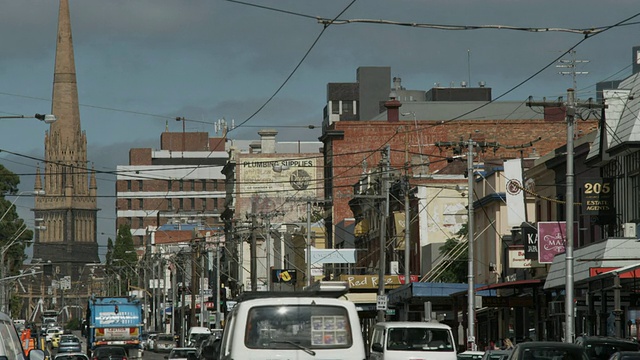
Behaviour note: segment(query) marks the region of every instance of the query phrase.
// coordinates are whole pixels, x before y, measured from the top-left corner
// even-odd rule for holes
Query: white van
[[[265,359],[290,359],[303,360],[336,359],[363,360],[367,357],[356,307],[352,302],[331,298],[306,295],[302,291],[299,297],[266,297],[240,301],[228,315],[219,351],[219,360],[242,359],[260,360]]]
[[[407,359],[420,360],[424,359],[435,360],[456,360],[457,356],[456,349],[451,328],[447,325],[435,322],[379,322],[373,328],[370,349],[370,360],[388,360]]]
[[[187,336],[187,346],[192,347],[197,347],[200,343],[208,338],[211,334],[211,330],[207,327],[194,326],[189,328]]]

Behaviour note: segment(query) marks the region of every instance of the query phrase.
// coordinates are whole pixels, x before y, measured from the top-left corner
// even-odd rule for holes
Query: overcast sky
[[[527,28],[595,28],[614,25],[640,12],[638,0],[534,0],[358,0],[315,0],[263,0],[251,2],[283,12],[225,0],[70,0],[70,6],[82,127],[87,132],[89,160],[100,170],[113,170],[117,164],[127,164],[130,147],[159,147],[159,138],[167,120],[171,131],[182,131],[182,124],[173,120],[178,116],[193,120],[186,123],[186,131],[206,131],[215,136],[213,124],[219,118],[241,124],[266,103],[284,83],[282,89],[253,118],[229,134],[233,139],[256,139],[260,127],[276,127],[279,131],[278,140],[318,140],[328,82],[354,82],[358,66],[391,66],[392,76],[401,77],[404,88],[427,90],[437,83],[444,85],[466,81],[473,85],[483,80],[496,97],[534,76],[501,99],[523,101],[530,95],[538,99],[560,97],[572,84],[572,77],[559,75],[553,61],[579,42],[574,59],[589,60],[576,68],[590,74],[577,76],[578,98],[595,97],[595,84],[599,81],[625,78],[631,74],[632,46],[640,45],[640,16],[585,40],[584,35],[566,32],[532,32],[486,29],[465,31],[442,30],[390,25],[355,23],[330,26],[324,30],[315,18],[334,18],[346,9],[339,19],[375,19],[409,23],[451,25],[503,25]],[[58,12],[58,0],[0,0],[0,115],[50,113]],[[32,190],[35,165],[44,155],[44,124],[32,119],[2,120],[0,127],[0,163],[22,176],[21,190]],[[99,179],[99,242],[105,245],[107,237],[115,238],[115,178],[103,175]],[[19,212],[32,224],[33,199],[24,196],[17,201]],[[318,126],[314,131],[304,128],[310,124]],[[7,151],[30,157],[10,155]]]

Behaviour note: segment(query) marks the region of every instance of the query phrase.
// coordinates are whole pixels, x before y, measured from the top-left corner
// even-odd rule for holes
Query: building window
[[[127,210],[131,210],[132,208],[132,199],[127,199]]]
[[[190,185],[191,189],[189,190],[194,191],[195,191],[195,180],[193,179],[191,180],[190,181]]]
[[[179,180],[179,191],[184,191],[184,182],[183,180]]]
[[[167,189],[168,191],[172,191],[172,180],[167,180]]]
[[[181,198],[179,200],[179,209],[181,212],[184,208],[184,200],[185,199]]]
[[[142,191],[143,189],[143,182],[142,180],[138,180],[138,191]]]
[[[189,199],[190,201],[190,210],[195,210],[195,198],[191,198]]]
[[[138,217],[138,227],[140,228],[144,228],[144,221],[143,217]]]
[[[126,181],[127,185],[127,191],[131,191],[132,189],[132,185],[131,180],[128,180]]]
[[[205,211],[207,210],[207,200],[206,198],[202,198],[201,202],[202,206],[202,210]]]
[[[203,179],[202,181],[201,179],[202,187],[202,191],[206,191],[207,185],[206,187],[207,181],[208,180]]]
[[[330,101],[331,111],[332,114],[339,114],[339,110],[340,106],[339,105],[339,101]]]
[[[218,210],[218,198],[214,198],[213,201],[214,210]]]
[[[173,208],[172,203],[172,199],[166,199],[167,201],[167,208],[168,210],[172,210]]]
[[[219,180],[215,179],[213,181],[213,190],[216,191],[218,190],[218,181]]]
[[[631,195],[632,197],[630,205],[631,205],[631,215],[630,219],[638,224],[640,221],[640,174],[634,176],[630,177],[631,185]]]
[[[144,209],[144,199],[140,198],[141,199],[138,199],[139,206],[138,209]]]
[[[353,103],[348,101],[344,101],[343,103],[342,101],[342,114],[353,114]]]

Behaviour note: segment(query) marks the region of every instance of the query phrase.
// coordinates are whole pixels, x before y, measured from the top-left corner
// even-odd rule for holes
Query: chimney
[[[383,105],[387,108],[387,112],[388,122],[399,122],[399,109],[402,105],[401,102],[396,99],[397,95],[395,91],[391,91],[390,96],[389,94],[390,99]]]
[[[264,129],[257,132],[261,137],[261,150],[263,154],[271,154],[275,153],[275,138],[278,132],[277,130],[273,129]]]

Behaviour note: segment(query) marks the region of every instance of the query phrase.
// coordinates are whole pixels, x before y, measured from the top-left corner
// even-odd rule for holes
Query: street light
[[[42,121],[47,124],[51,124],[55,122],[57,119],[56,115],[50,114],[40,114],[36,113],[36,114],[32,116],[18,115],[14,115],[0,116],[0,119],[7,119],[28,118],[34,118],[39,120]]]
[[[15,204],[20,196],[24,194],[30,194],[38,196],[41,195],[45,195],[45,191],[43,190],[37,190],[35,191],[23,191],[18,194],[12,203],[8,206],[6,210],[0,218],[0,223],[7,216],[10,210]]]

